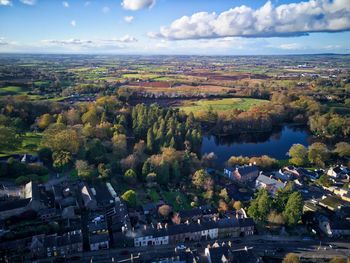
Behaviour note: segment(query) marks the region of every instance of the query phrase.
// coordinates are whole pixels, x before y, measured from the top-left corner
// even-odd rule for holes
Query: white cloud
[[[116,40],[113,41],[117,41],[125,43],[128,43],[137,42],[137,39],[136,38],[131,36],[127,34],[128,35],[125,35],[122,37]]]
[[[11,6],[12,4],[13,3],[9,0],[0,0],[0,5],[7,6]]]
[[[279,44],[278,48],[286,50],[299,50],[304,49],[306,48],[302,45],[298,43],[285,43],[280,45]]]
[[[36,0],[20,0],[23,4],[30,5],[35,5],[36,4]]]
[[[156,0],[122,0],[121,6],[125,9],[134,11],[147,8],[150,8],[155,4]]]
[[[210,38],[216,38],[240,36],[243,37],[263,37],[286,36],[294,36],[305,35],[311,32],[331,32],[346,31],[350,30],[350,0],[311,0],[307,2],[293,3],[280,5],[276,7],[269,0],[265,5],[260,8],[255,10],[244,5],[230,9],[219,14],[203,12],[195,13],[191,16],[184,16],[172,22],[169,26],[161,27],[158,33],[152,33],[147,34],[151,37],[165,38],[171,40]]]
[[[69,3],[67,1],[63,1],[62,4],[65,8],[69,8]]]
[[[10,43],[4,39],[5,38],[0,37],[0,46],[8,45]]]
[[[110,8],[107,6],[106,6],[102,8],[102,12],[105,13],[106,13],[110,12]]]
[[[74,51],[76,52],[79,51],[114,51],[127,48],[135,42],[138,41],[134,38],[129,36],[125,36],[125,37],[109,39],[94,39],[90,40],[82,39],[77,39],[57,40],[53,39],[49,40],[40,40],[40,46],[44,46],[46,49]]]
[[[99,47],[112,46],[114,45],[119,46],[119,44],[128,43],[132,43],[137,42],[137,39],[128,35],[127,35],[120,38],[104,39],[96,39],[90,40],[78,39],[58,40],[53,39],[49,40],[41,40],[41,43],[48,45],[63,46],[72,46],[93,47]]]
[[[134,20],[134,17],[132,16],[125,16],[124,19],[125,22],[130,23]]]
[[[92,3],[89,1],[85,1],[84,5],[85,7],[90,5]]]
[[[340,45],[326,45],[328,46],[324,46],[323,49],[328,50],[334,50],[342,48],[342,46]]]
[[[74,20],[72,20],[70,24],[71,24],[72,27],[76,27],[76,21]]]

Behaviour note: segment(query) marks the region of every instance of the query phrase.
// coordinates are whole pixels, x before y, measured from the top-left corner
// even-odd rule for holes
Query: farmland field
[[[226,111],[234,109],[244,110],[245,111],[253,107],[267,102],[267,100],[256,99],[248,98],[224,98],[226,99],[212,100],[185,101],[180,108],[187,113],[193,112],[194,114],[197,112],[210,110],[210,106],[214,111],[219,112]]]
[[[22,95],[27,93],[20,87],[16,86],[7,86],[5,87],[0,88],[0,95],[6,96],[7,95]]]

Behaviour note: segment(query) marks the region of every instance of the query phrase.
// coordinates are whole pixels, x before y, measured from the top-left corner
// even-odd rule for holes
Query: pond
[[[201,151],[202,154],[213,152],[217,155],[217,164],[222,165],[232,156],[255,156],[268,155],[271,157],[278,159],[288,159],[287,153],[292,145],[298,143],[308,146],[311,142],[311,138],[310,134],[305,127],[295,126],[287,126],[280,127],[269,133],[255,133],[243,134],[219,137],[213,136],[204,136]]]

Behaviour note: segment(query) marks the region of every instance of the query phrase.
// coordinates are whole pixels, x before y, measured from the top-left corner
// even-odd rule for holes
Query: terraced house
[[[225,237],[233,237],[253,235],[254,233],[254,221],[250,218],[227,218],[225,219],[221,219],[202,222],[199,219],[197,223],[187,223],[175,225],[164,225],[158,224],[157,227],[144,228],[143,230],[131,234],[134,238],[134,247],[157,245],[177,244],[181,242],[192,241],[209,240]]]

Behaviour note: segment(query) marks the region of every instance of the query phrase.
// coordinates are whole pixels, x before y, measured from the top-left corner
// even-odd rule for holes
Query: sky
[[[61,53],[116,54],[183,54],[206,55],[251,55],[334,53],[350,54],[350,0],[312,0],[308,1],[286,0],[121,0],[0,0],[0,53]]]

